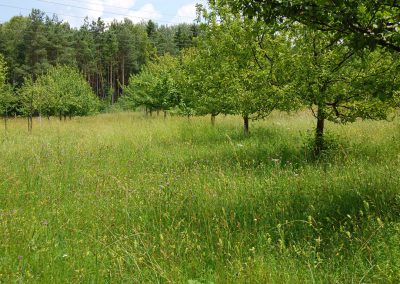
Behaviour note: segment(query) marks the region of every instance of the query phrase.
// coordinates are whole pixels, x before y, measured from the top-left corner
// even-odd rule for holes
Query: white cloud
[[[89,22],[96,21],[100,16],[107,24],[115,20],[122,21],[127,18],[136,23],[144,21],[152,20],[161,24],[193,23],[196,18],[196,3],[201,3],[207,7],[207,0],[188,0],[187,4],[183,5],[177,9],[175,15],[165,15],[160,11],[163,11],[161,6],[157,8],[148,0],[147,4],[137,7],[137,0],[92,0],[88,1],[80,0],[67,0],[69,1],[54,0],[55,2],[49,3],[52,11],[59,15],[59,19],[69,22],[72,27],[79,27],[83,24],[85,16],[89,18]],[[168,5],[169,3],[164,4]]]
[[[111,0],[104,0],[106,1],[102,1],[105,5],[117,7],[126,8],[132,8],[135,4],[136,0],[117,0],[119,1]]]
[[[130,19],[132,22],[137,23],[150,20],[156,21],[162,18],[162,16],[160,12],[156,10],[154,6],[151,4],[146,4],[137,10],[130,10],[120,15],[115,15],[113,14],[109,16],[111,17],[104,18],[105,22],[109,23],[115,20],[119,21],[123,21],[125,17],[126,18]]]
[[[138,10],[136,11],[130,11],[129,14],[129,18],[134,22],[138,22],[150,20],[156,20],[154,21],[161,19],[162,16],[160,12],[156,10],[154,6],[151,4],[146,4]]]
[[[204,5],[202,6],[208,8],[208,4],[206,0],[198,0],[184,5],[179,8],[175,16],[172,20],[173,23],[192,23],[196,20],[197,16],[197,10],[196,5],[199,4]]]
[[[172,21],[174,23],[191,23],[195,20],[196,16],[196,2],[194,2],[185,5],[179,8],[175,16]]]
[[[54,5],[54,10],[59,12],[61,18],[68,22],[74,27],[80,27],[83,23],[83,18],[87,16],[89,21],[96,20],[100,17],[108,24],[114,20],[121,21],[126,17],[136,23],[144,21],[153,20],[161,24],[168,23],[193,23],[196,18],[196,3],[201,3],[207,6],[207,0],[188,0],[187,4],[181,6],[176,12],[175,16],[168,17],[167,15],[163,15],[154,5],[149,2],[140,7],[137,7],[137,0],[90,0],[92,1],[69,0],[62,3],[69,3],[64,6]],[[62,2],[61,0],[57,0],[57,2]]]
[[[63,7],[56,6],[60,12],[60,15],[65,15],[59,17],[69,22],[72,26],[77,27],[81,26],[83,23],[83,18],[87,16],[89,21],[96,20],[100,17],[104,19],[106,22],[110,22],[114,19],[121,20],[125,18],[130,18],[136,22],[142,21],[137,18],[151,18],[156,20],[161,17],[161,13],[157,12],[152,4],[147,4],[137,11],[133,9],[137,0],[97,0],[95,1],[85,1],[74,3],[70,2]],[[72,16],[66,16],[64,10],[68,12],[68,15],[74,15]],[[71,5],[66,8],[67,5]]]
[[[88,11],[86,11],[82,9],[82,13],[80,14],[87,14],[84,16],[88,16],[90,18],[96,19],[97,18],[102,16],[104,12],[105,9],[103,3],[94,4],[94,3],[90,2],[88,3],[84,3],[84,5],[87,10]]]

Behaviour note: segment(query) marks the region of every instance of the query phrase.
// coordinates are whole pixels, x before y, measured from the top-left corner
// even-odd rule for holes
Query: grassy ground
[[[25,120],[14,120],[10,122],[8,135],[0,134],[0,283],[20,282],[29,283],[103,283],[322,283],[396,283],[400,278],[400,125],[398,120],[391,122],[359,122],[346,126],[328,125],[331,143],[323,158],[317,161],[309,155],[310,133],[315,121],[307,114],[287,115],[277,113],[265,121],[252,124],[252,133],[249,138],[242,135],[240,118],[217,118],[217,126],[213,129],[208,118],[194,118],[189,121],[184,118],[145,118],[138,114],[127,113],[76,119],[60,123],[56,120],[35,121],[32,135],[27,134]]]

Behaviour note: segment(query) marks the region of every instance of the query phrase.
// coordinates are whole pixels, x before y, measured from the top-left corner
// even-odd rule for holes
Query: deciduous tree
[[[293,73],[294,92],[303,103],[314,111],[317,121],[315,147],[315,153],[318,155],[324,147],[323,137],[325,120],[341,123],[354,122],[357,118],[368,119],[385,119],[390,111],[395,106],[396,92],[399,87],[398,81],[399,61],[398,56],[387,52],[380,47],[372,51],[367,49],[355,51],[344,43],[342,39],[337,39],[335,34],[312,30],[303,26],[298,26],[292,30],[290,37],[293,44],[292,57],[293,61],[290,65]]]
[[[7,131],[7,122],[10,110],[12,109],[16,101],[16,99],[12,91],[11,87],[6,81],[7,70],[3,56],[0,53],[0,114],[4,117],[4,121],[5,131]]]
[[[388,0],[348,0],[332,1],[310,0],[305,1],[299,0],[270,0],[266,1],[250,0],[211,0],[210,3],[221,2],[226,3],[238,11],[249,17],[262,21],[270,25],[278,25],[288,20],[298,22],[315,29],[326,32],[334,33],[336,37],[346,38],[351,45],[360,49],[367,47],[374,49],[377,45],[396,52],[400,52],[400,35],[399,31],[400,17],[400,5],[398,1]]]

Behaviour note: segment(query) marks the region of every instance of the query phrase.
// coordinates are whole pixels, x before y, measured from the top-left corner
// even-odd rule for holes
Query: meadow
[[[310,154],[315,120],[310,114],[302,112],[291,115],[275,112],[266,120],[252,123],[249,137],[243,134],[240,117],[218,117],[216,126],[212,127],[209,118],[147,117],[140,113],[107,114],[64,121],[34,118],[33,133],[28,133],[25,119],[10,120],[8,133],[0,132],[0,283],[327,283],[396,283],[400,278],[400,121],[361,121],[346,125],[328,124],[328,148],[318,160]]]

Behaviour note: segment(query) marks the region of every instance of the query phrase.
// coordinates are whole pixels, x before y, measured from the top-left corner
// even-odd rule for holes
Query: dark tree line
[[[0,25],[0,54],[3,54],[8,68],[7,82],[15,88],[22,86],[26,78],[31,78],[35,80],[41,75],[46,73],[52,66],[63,65],[79,68],[97,96],[102,99],[111,103],[115,102],[122,93],[130,75],[139,73],[143,65],[159,56],[166,54],[177,55],[180,50],[192,46],[195,38],[198,33],[198,27],[194,24],[181,24],[173,26],[161,26],[151,21],[136,24],[126,18],[123,22],[114,22],[108,25],[101,19],[90,22],[87,18],[79,29],[73,28],[67,23],[60,20],[56,16],[50,17],[46,16],[44,12],[34,9],[28,17],[16,16]]]

